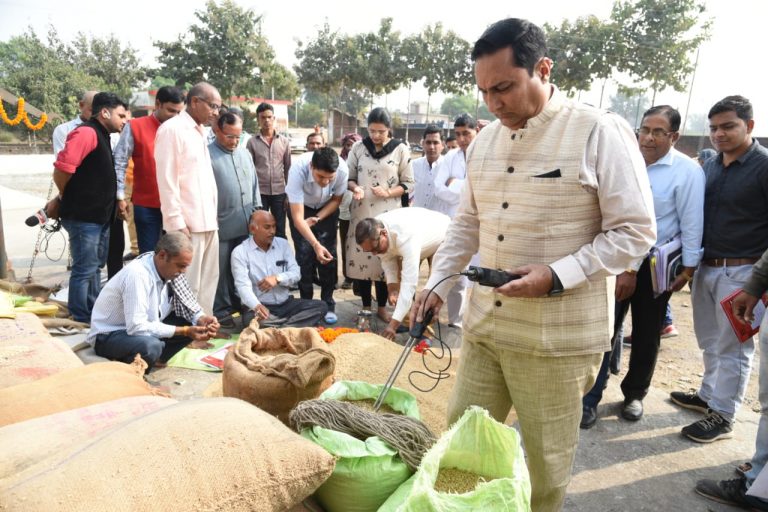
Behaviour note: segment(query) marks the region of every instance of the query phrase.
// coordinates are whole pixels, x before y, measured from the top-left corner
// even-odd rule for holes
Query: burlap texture
[[[151,387],[142,379],[147,364],[138,356],[131,365],[118,362],[97,363],[77,368],[69,369],[35,381],[0,389],[0,427],[38,417],[131,396],[169,396]]]
[[[214,511],[282,511],[290,508],[311,494],[332,472],[335,460],[327,452],[293,432],[268,414],[239,400],[218,398],[196,400],[178,403],[122,424],[91,440],[53,454],[32,467],[0,481],[0,510],[33,512],[109,510],[113,512],[145,510]]]
[[[173,399],[156,396],[140,396],[125,398],[41,417],[17,423],[0,428],[0,446],[3,446],[3,455],[0,459],[0,479],[10,477],[58,451],[68,447],[94,438],[103,432],[122,423],[176,403]]]
[[[17,313],[15,319],[0,319],[0,389],[36,380],[59,372],[66,369],[82,367],[83,363],[79,359],[66,344],[51,337],[39,318],[31,313]]]
[[[225,358],[222,382],[224,396],[242,399],[268,412],[287,424],[289,412],[301,401],[316,398],[332,384],[335,367],[335,358],[327,349],[326,344],[314,328],[258,329],[255,323],[242,331],[232,351]]]

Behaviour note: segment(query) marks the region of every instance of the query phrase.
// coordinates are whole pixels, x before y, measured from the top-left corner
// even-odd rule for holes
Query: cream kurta
[[[410,152],[406,144],[400,144],[390,153],[379,159],[372,158],[362,141],[358,141],[351,149],[347,161],[349,172],[349,180],[355,181],[364,191],[365,195],[362,201],[351,200],[350,209],[350,225],[346,241],[347,277],[354,279],[384,281],[384,276],[379,257],[362,251],[355,241],[355,229],[358,222],[364,218],[375,217],[380,214],[401,207],[401,197],[385,198],[376,197],[371,191],[372,187],[379,186],[390,189],[402,184],[409,189],[413,187],[414,180],[410,162]]]
[[[655,221],[647,172],[630,128],[620,117],[572,102],[556,89],[541,113],[528,121],[525,128],[513,131],[496,122],[482,130],[468,151],[467,179],[458,211],[435,258],[428,288],[444,277],[463,269],[478,248],[482,267],[509,269],[529,263],[550,264],[567,290],[562,296],[529,299],[504,297],[485,287],[475,287],[465,328],[467,334],[491,339],[512,350],[541,355],[569,355],[599,353],[609,348],[613,300],[613,281],[605,278],[623,272],[633,261],[646,255],[655,239]],[[436,289],[443,298],[451,285],[448,281]],[[549,172],[560,172],[560,177],[538,177]]]

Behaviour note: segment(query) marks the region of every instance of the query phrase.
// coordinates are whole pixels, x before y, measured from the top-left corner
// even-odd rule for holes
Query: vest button
[[[496,300],[498,301],[495,301],[495,305],[496,307],[500,307],[502,306],[502,302],[500,300]]]
[[[509,173],[513,173],[515,169],[513,166],[511,166],[507,168],[507,172]]]
[[[502,204],[502,208],[505,209],[507,209],[509,207],[509,203],[507,202],[503,202]]]
[[[504,239],[504,235],[500,235],[502,234],[498,235],[498,239],[499,241],[503,241]]]

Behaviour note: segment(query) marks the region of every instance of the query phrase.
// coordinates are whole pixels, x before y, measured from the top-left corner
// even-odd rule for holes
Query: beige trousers
[[[218,231],[207,231],[209,232],[191,233],[191,239],[193,250],[193,258],[191,264],[187,270],[186,275],[192,290],[196,295],[199,303],[203,307],[203,312],[207,315],[213,314],[213,307],[215,294],[218,283],[219,271],[218,259],[219,251]]]
[[[455,422],[470,405],[485,407],[496,420],[504,422],[513,404],[518,417],[532,483],[532,511],[537,512],[559,511],[562,507],[567,486],[569,482],[579,434],[579,424],[582,413],[582,397],[593,385],[603,354],[554,357],[543,357],[516,352],[496,347],[494,343],[464,335],[456,383],[448,407],[449,424]]]

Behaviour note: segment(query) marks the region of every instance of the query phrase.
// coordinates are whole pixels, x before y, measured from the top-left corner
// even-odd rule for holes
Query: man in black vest
[[[117,186],[109,134],[120,132],[126,122],[128,105],[112,93],[100,92],[94,96],[92,107],[92,117],[69,134],[64,149],[58,154],[54,166],[53,179],[60,193],[46,207],[49,216],[61,218],[63,227],[68,231],[72,262],[72,267],[69,285],[68,308],[74,320],[89,323],[93,306],[100,289],[100,270],[106,263],[110,224],[116,213],[122,217],[126,212],[125,200],[116,201]]]

